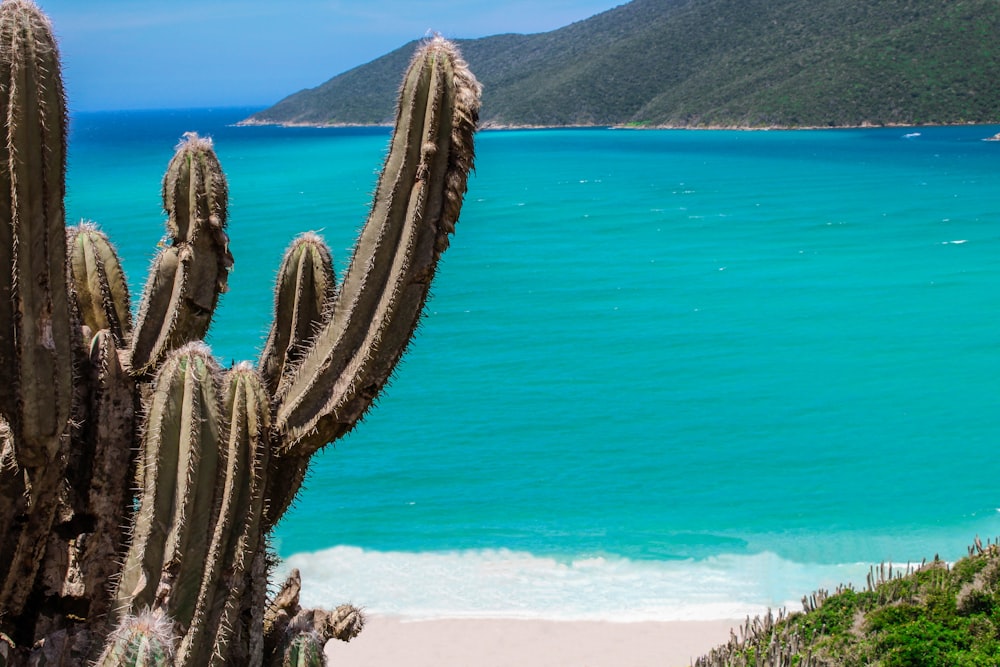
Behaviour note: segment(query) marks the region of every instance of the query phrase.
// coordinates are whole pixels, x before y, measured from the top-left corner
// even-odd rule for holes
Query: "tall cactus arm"
[[[219,480],[221,430],[218,391],[218,366],[203,343],[190,343],[170,355],[156,377],[144,428],[141,467],[141,499],[115,602],[115,613],[134,613],[148,606],[159,605],[185,631],[193,616],[215,513],[214,490]]]
[[[437,37],[418,51],[404,79],[393,138],[369,219],[359,238],[329,324],[318,335],[313,346],[294,372],[283,379],[277,397],[276,425],[282,441],[281,453],[306,456],[351,429],[367,410],[395,367],[416,327],[439,256],[448,244],[448,234],[454,231],[473,158],[473,136],[478,118],[480,87],[452,44]]]
[[[164,208],[168,214],[167,226],[173,244],[162,250],[155,261],[143,295],[132,343],[132,371],[138,375],[149,373],[172,351],[189,342],[202,339],[207,332],[220,294],[226,290],[229,271],[233,263],[225,230],[228,198],[224,175],[210,140],[188,133],[180,144],[167,169],[163,186]]]
[[[72,329],[65,274],[66,247],[63,206],[66,138],[65,98],[59,72],[59,57],[49,22],[33,3],[23,0],[9,0],[0,6],[0,117],[5,120],[0,145],[0,368],[7,374],[0,384],[0,417],[10,428],[5,443],[13,448],[13,463],[24,469],[18,472],[7,469],[0,477],[5,485],[0,511],[17,511],[19,516],[0,519],[3,542],[0,551],[0,612],[17,617],[27,604],[58,505],[58,495],[65,466],[64,448],[72,398]],[[25,494],[22,503],[11,496],[19,491]],[[31,628],[18,627],[17,631],[30,633]]]
[[[0,51],[6,55],[0,63],[0,116],[6,120],[4,137],[0,141],[0,283],[0,368],[12,373],[14,380],[0,383],[0,411],[12,425],[18,462],[23,466],[41,466],[55,457],[70,414],[72,392],[71,323],[65,272],[66,250],[63,199],[65,188],[66,113],[64,92],[59,73],[59,56],[48,20],[31,1],[7,0],[0,5]]]

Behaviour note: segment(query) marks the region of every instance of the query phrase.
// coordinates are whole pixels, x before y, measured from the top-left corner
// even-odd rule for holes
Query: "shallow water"
[[[711,617],[795,600],[814,588],[864,578],[869,562],[960,556],[975,535],[1000,535],[994,450],[1000,431],[995,409],[1000,371],[995,312],[1000,301],[1000,144],[981,141],[1000,127],[904,129],[773,132],[568,130],[480,132],[477,167],[453,244],[444,259],[421,330],[385,397],[354,433],[315,459],[306,491],[276,532],[275,545],[322,600],[350,598],[376,611],[432,616],[507,615],[601,618],[628,612],[643,618]],[[118,243],[136,291],[163,231],[158,180],[183,130],[212,134],[231,183],[230,234],[237,263],[209,342],[223,362],[256,357],[270,320],[272,280],[283,249],[299,231],[318,230],[327,238],[342,268],[363,219],[389,135],[385,129],[228,128],[249,110],[76,115],[70,149],[69,218],[95,218]]]

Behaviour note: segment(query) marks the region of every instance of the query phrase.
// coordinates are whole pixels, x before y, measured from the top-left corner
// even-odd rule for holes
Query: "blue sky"
[[[133,0],[35,0],[53,21],[61,49],[71,111],[269,105],[290,93],[315,85],[433,31],[451,38],[472,38],[507,32],[533,33],[551,30],[622,4],[624,0],[174,0],[166,3]]]

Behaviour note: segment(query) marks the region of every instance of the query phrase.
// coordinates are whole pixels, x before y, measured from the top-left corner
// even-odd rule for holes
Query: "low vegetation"
[[[831,594],[823,590],[803,600],[804,612],[748,620],[740,634],[695,662],[694,667],[975,667],[1000,664],[1000,548],[996,543],[984,545],[977,539],[968,556],[950,565],[936,558],[903,572],[884,566],[871,569],[865,589],[843,588]]]

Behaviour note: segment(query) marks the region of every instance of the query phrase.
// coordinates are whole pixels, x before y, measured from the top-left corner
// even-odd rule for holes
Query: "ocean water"
[[[375,612],[417,617],[500,616],[626,620],[734,617],[796,602],[814,589],[863,581],[871,563],[960,557],[974,537],[1000,535],[1000,410],[1000,143],[982,142],[1000,126],[783,132],[570,130],[480,132],[476,169],[451,249],[445,254],[419,334],[378,406],[352,434],[317,456],[298,503],[277,529],[273,544],[289,566],[303,570],[306,603],[331,605],[350,600]],[[250,109],[76,114],[70,142],[68,217],[95,219],[116,241],[137,294],[163,230],[159,182],[174,145],[186,129],[212,135],[230,182],[230,232],[236,265],[209,341],[222,363],[256,357],[270,322],[273,278],[285,246],[302,230],[325,235],[342,270],[364,218],[388,139],[388,129],[232,128]]]

